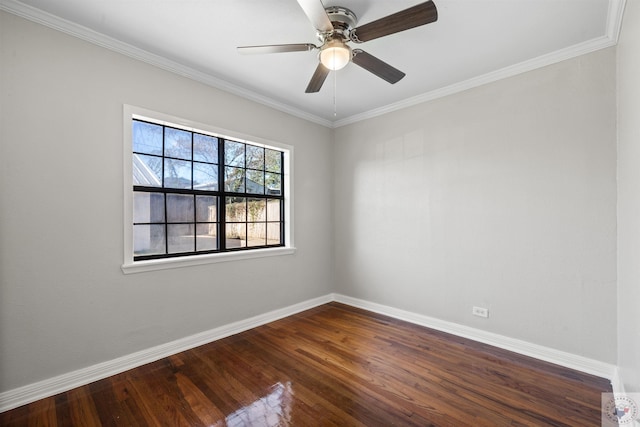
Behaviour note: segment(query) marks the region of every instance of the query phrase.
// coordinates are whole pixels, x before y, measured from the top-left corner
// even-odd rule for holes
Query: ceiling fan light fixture
[[[339,70],[343,68],[348,64],[352,57],[351,48],[343,42],[339,40],[332,40],[324,45],[320,52],[320,61],[324,66],[330,70]]]

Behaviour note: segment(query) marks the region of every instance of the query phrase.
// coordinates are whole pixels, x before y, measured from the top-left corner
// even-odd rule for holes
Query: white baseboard
[[[35,383],[0,393],[0,413],[5,411],[106,378],[183,351],[221,339],[306,310],[333,301],[339,302],[381,314],[505,349],[611,380],[615,394],[624,392],[616,367],[609,364],[515,339],[415,313],[339,294],[330,294],[246,319],[134,353]]]
[[[339,302],[430,328],[480,342],[569,368],[608,379],[612,381],[616,371],[616,367],[610,364],[520,340],[450,322],[419,314],[339,294],[333,294],[333,300]]]
[[[332,295],[326,295],[280,309],[216,328],[167,343],[111,360],[11,390],[0,393],[0,413],[5,411],[88,384],[95,381],[106,378],[183,351],[227,337],[297,313],[332,301]]]

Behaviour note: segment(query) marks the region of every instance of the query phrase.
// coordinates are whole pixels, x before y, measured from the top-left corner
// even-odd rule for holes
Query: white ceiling
[[[1,0],[0,6],[4,9],[224,89],[328,126],[337,126],[515,74],[615,44],[625,0],[434,0],[440,17],[437,22],[361,44],[357,46],[406,73],[406,77],[394,86],[353,64],[330,75],[319,93],[306,95],[305,89],[317,64],[317,51],[260,55],[239,55],[235,47],[246,45],[295,43],[318,43],[314,29],[296,0],[22,0]],[[344,6],[356,13],[360,25],[418,4],[423,0],[324,0],[324,6]]]

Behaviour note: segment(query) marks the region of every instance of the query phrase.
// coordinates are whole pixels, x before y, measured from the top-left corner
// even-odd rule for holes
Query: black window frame
[[[163,194],[164,212],[164,222],[135,222],[135,210],[132,219],[132,226],[141,225],[164,225],[164,254],[136,255],[133,247],[133,262],[141,261],[174,258],[212,254],[286,247],[285,220],[285,151],[276,147],[220,136],[210,133],[193,129],[186,129],[166,123],[161,123],[132,117],[130,125],[134,127],[134,121],[162,127],[162,154],[153,154],[135,151],[135,143],[133,134],[131,147],[132,159],[137,155],[150,156],[160,160],[162,167],[159,186],[132,184],[133,193],[156,193]],[[236,247],[227,247],[227,223],[245,223],[247,238],[249,224],[265,224],[266,234],[269,224],[279,224],[279,244],[269,244],[265,235],[265,244],[250,246],[245,242],[246,246]],[[245,156],[242,165],[232,166],[242,170],[244,185],[244,191],[230,191],[225,186],[225,161],[225,149],[227,142],[244,145]],[[191,188],[175,188],[165,186],[165,165],[167,159],[174,160],[187,161],[191,163]],[[166,155],[165,144],[166,128],[191,133],[191,158],[187,160]],[[167,195],[192,195],[194,211],[192,222],[170,222],[167,217]],[[194,250],[174,253],[169,253],[169,238],[168,227],[174,224],[188,224],[194,227]],[[194,138],[196,134],[217,139],[218,164],[194,159],[193,150]],[[270,201],[279,203],[279,219],[273,222],[265,215],[265,221],[249,221],[248,215],[249,207],[249,199],[263,199],[267,208]],[[213,165],[217,166],[217,190],[194,189],[194,163]],[[197,250],[197,224],[216,224],[217,249]],[[216,198],[216,222],[197,221],[196,196],[211,196]],[[245,212],[247,216],[245,221],[227,221],[227,200],[245,198]],[[257,147],[264,150],[263,169],[247,167],[246,146]],[[263,171],[263,194],[248,192],[247,183],[247,171]],[[266,150],[279,153],[279,173],[266,167]],[[279,176],[280,188],[278,193],[268,191],[265,179],[267,173]]]

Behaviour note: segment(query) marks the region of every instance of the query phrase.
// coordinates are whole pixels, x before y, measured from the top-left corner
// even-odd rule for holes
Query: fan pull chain
[[[337,104],[336,100],[337,88],[337,75],[338,73],[334,71],[332,74],[333,74],[334,80],[333,95],[334,117],[337,117]]]

